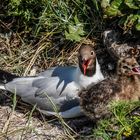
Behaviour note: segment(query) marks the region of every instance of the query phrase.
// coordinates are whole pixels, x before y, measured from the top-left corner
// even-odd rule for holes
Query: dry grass
[[[64,49],[60,50],[59,51],[57,47],[52,47],[52,46],[51,42],[47,40],[47,37],[49,36],[46,36],[40,40],[37,44],[25,44],[21,38],[18,33],[9,33],[9,34],[2,35],[4,34],[0,34],[0,53],[1,51],[0,58],[0,63],[1,69],[4,69],[8,71],[16,73],[22,75],[28,75],[31,69],[35,66],[39,68],[38,71],[48,68],[51,66],[58,65],[64,65],[65,61],[69,61],[69,56],[70,58],[72,54],[71,53],[67,53]],[[66,51],[70,51],[69,49]]]

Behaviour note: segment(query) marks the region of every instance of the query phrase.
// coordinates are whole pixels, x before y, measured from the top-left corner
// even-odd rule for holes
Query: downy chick
[[[84,113],[92,119],[94,120],[109,116],[110,116],[110,113],[108,109],[108,106],[111,101],[117,101],[121,100],[130,101],[128,100],[134,101],[138,101],[140,98],[140,65],[139,65],[134,57],[129,57],[127,58],[120,58],[119,62],[118,60],[117,70],[117,74],[113,78],[109,78],[102,81],[96,84],[97,85],[92,84],[87,88],[83,90],[79,93],[80,101],[81,108],[83,109]]]

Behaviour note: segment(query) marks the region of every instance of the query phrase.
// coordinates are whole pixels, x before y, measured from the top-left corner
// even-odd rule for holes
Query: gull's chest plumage
[[[81,75],[79,79],[79,84],[83,87],[85,88],[92,83],[96,83],[95,84],[103,80],[104,79],[104,75],[103,77],[102,73],[98,74],[97,74],[91,77],[86,77],[88,76]]]
[[[89,77],[84,75],[80,73],[80,71],[77,72],[77,79],[76,79],[78,84],[82,87],[86,88],[86,87],[92,83],[96,83],[95,84],[105,79],[104,78],[104,77],[100,69],[100,66],[97,59],[96,60],[96,71],[94,75]]]

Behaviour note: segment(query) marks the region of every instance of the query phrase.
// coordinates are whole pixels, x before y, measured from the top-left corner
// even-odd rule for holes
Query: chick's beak
[[[136,67],[132,68],[133,75],[134,74],[140,75],[140,66],[138,67]]]

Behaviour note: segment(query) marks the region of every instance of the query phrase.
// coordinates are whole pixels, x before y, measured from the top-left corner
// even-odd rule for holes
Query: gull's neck
[[[100,66],[96,57],[96,68],[95,73],[91,76],[87,76],[82,73],[79,67],[78,66],[75,74],[75,79],[74,77],[76,84],[77,82],[80,86],[85,88],[92,83],[96,83],[94,84],[98,83],[98,82],[103,80],[104,78],[104,77],[101,71]]]

